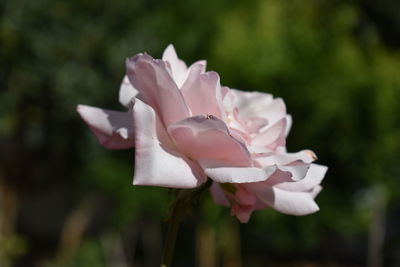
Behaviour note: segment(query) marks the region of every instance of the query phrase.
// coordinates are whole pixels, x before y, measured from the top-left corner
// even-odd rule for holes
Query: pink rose
[[[119,101],[129,109],[125,112],[114,111],[79,105],[78,112],[90,127],[101,144],[110,149],[119,149],[135,147],[135,164],[134,185],[151,185],[178,188],[194,188],[205,182],[208,176],[214,182],[211,189],[212,195],[216,203],[231,206],[231,213],[242,222],[247,222],[252,211],[270,206],[283,213],[298,215],[305,215],[319,210],[313,199],[321,189],[319,185],[325,174],[327,167],[311,163],[316,159],[314,152],[306,150],[295,153],[286,153],[285,140],[291,124],[291,117],[287,115],[284,102],[280,98],[275,99],[269,94],[254,92],[244,92],[221,86],[217,72],[205,72],[206,61],[199,61],[189,67],[178,58],[172,44],[164,52],[162,60],[153,58],[146,54],[139,54],[126,60],[127,72],[120,89]]]

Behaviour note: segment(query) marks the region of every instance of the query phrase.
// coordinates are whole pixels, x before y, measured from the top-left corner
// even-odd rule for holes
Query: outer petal
[[[222,110],[222,99],[220,81],[219,75],[215,72],[210,72],[202,73],[203,69],[203,65],[198,64],[191,67],[189,75],[187,79],[183,85],[181,90],[186,102],[192,113],[192,115],[211,115],[215,116],[220,119],[224,119],[223,117],[224,113]]]
[[[134,136],[133,121],[131,112],[121,112],[97,108],[84,105],[78,105],[77,110],[84,121],[87,123],[98,140],[102,145],[110,149],[125,149],[134,147]]]
[[[172,44],[170,44],[165,50],[163,54],[162,59],[169,62],[171,68],[172,76],[178,87],[181,88],[182,85],[186,79],[186,78],[188,74],[188,69],[185,63],[185,62],[178,58],[177,54]]]
[[[274,196],[274,200],[273,207],[277,210],[283,213],[301,216],[301,215],[305,215],[313,213],[319,211],[319,206],[315,203],[313,194],[306,192],[291,192],[283,190],[273,187]]]
[[[145,54],[140,54],[126,60],[127,74],[131,83],[140,93],[140,98],[154,109],[165,125],[169,125],[190,116],[190,112],[185,103],[183,96],[177,86],[168,72],[164,61],[154,59],[150,56]]]
[[[119,102],[123,105],[131,109],[133,101],[132,103],[132,101],[138,94],[138,90],[133,87],[130,82],[128,78],[129,77],[125,75],[121,84],[119,92]]]
[[[153,109],[138,99],[134,107],[134,118],[136,130],[136,143],[135,172],[134,185],[151,185],[178,188],[195,188],[206,180],[206,176],[196,163],[190,160],[181,154],[171,149],[165,130],[159,121]]]
[[[276,187],[271,187],[262,182],[260,183],[254,183],[246,185],[249,190],[256,194],[259,199],[268,205],[272,207],[280,212],[287,214],[296,215],[306,215],[318,211],[319,209],[313,198],[315,196],[313,192],[294,192],[282,190]]]

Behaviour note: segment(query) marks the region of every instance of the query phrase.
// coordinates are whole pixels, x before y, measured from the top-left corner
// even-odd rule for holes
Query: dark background
[[[263,266],[400,266],[400,105],[400,2],[395,0],[365,1],[303,0],[198,1],[190,0],[160,1],[151,0],[111,1],[71,0],[1,0],[0,8],[0,266],[121,266],[158,266],[170,195],[167,188],[132,187],[134,150],[110,151],[100,146],[76,113],[76,104],[83,104],[123,110],[117,101],[119,85],[124,74],[125,57],[144,51],[158,58],[169,43],[174,44],[180,57],[189,63],[199,59],[208,59],[208,69],[220,73],[222,83],[235,88],[268,92],[284,99],[295,122],[287,141],[290,152],[307,148],[316,151],[319,163],[330,166],[323,184],[324,189],[316,199],[322,211],[305,217],[283,215],[271,209],[255,212],[248,224],[242,225],[229,215],[229,210],[213,204],[209,196],[184,222],[178,238],[175,266],[224,267]]]

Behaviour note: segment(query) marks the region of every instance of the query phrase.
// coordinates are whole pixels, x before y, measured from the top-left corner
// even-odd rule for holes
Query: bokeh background
[[[230,217],[228,209],[214,205],[208,195],[184,222],[178,237],[174,266],[222,267],[302,266],[400,266],[400,19],[400,2],[396,0],[365,1],[313,0],[253,0],[243,1],[213,0],[177,0],[169,1],[139,0],[125,1],[59,0],[1,0],[0,8],[0,266],[9,267],[89,266],[146,267],[158,266],[171,193],[165,188],[135,187],[131,186],[134,166],[134,150],[110,151],[100,146],[76,113],[76,104],[83,104],[123,110],[118,101],[118,89],[125,71],[124,62],[126,57],[144,51],[158,58],[169,43],[174,43],[180,57],[189,63],[199,59],[208,59],[208,69],[220,73],[222,83],[235,88],[268,92],[284,99],[295,121],[287,142],[290,152],[306,148],[314,150],[319,158],[318,162],[330,168],[323,183],[324,189],[317,199],[321,209],[318,213],[303,217],[283,215],[271,209],[255,212],[248,224],[240,225],[235,218]]]

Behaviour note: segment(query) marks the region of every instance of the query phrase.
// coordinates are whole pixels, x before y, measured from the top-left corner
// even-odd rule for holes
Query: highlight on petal
[[[129,108],[131,108],[133,104],[134,99],[138,94],[139,93],[138,90],[133,87],[130,82],[127,75],[125,75],[121,83],[120,89],[119,92],[119,102],[123,105]]]
[[[204,170],[208,177],[217,182],[222,183],[250,183],[264,181],[268,179],[276,170],[276,166],[269,166],[264,168],[252,167],[221,167],[213,166],[214,161],[210,163],[203,161],[199,161],[200,164]]]
[[[192,161],[183,155],[171,149],[171,145],[167,139],[168,137],[162,124],[157,117],[156,113],[151,107],[140,100],[137,100],[134,107],[134,118],[136,131],[135,136],[136,144],[134,185],[149,185],[176,188],[194,188],[206,181],[206,176],[196,162]]]
[[[125,112],[121,112],[109,110],[83,105],[78,105],[77,110],[82,118],[89,126],[95,136],[102,145],[110,149],[125,149],[134,147],[134,135],[133,120],[131,111]]]
[[[160,118],[163,123],[167,126],[190,116],[190,112],[179,89],[168,72],[164,61],[154,59],[150,56],[146,54],[140,54],[126,60],[128,78],[133,86],[139,91],[141,100],[152,107]]]
[[[291,115],[286,115],[286,123],[287,121],[286,125],[285,136],[286,137],[288,136],[291,129],[293,123],[293,119]]]

